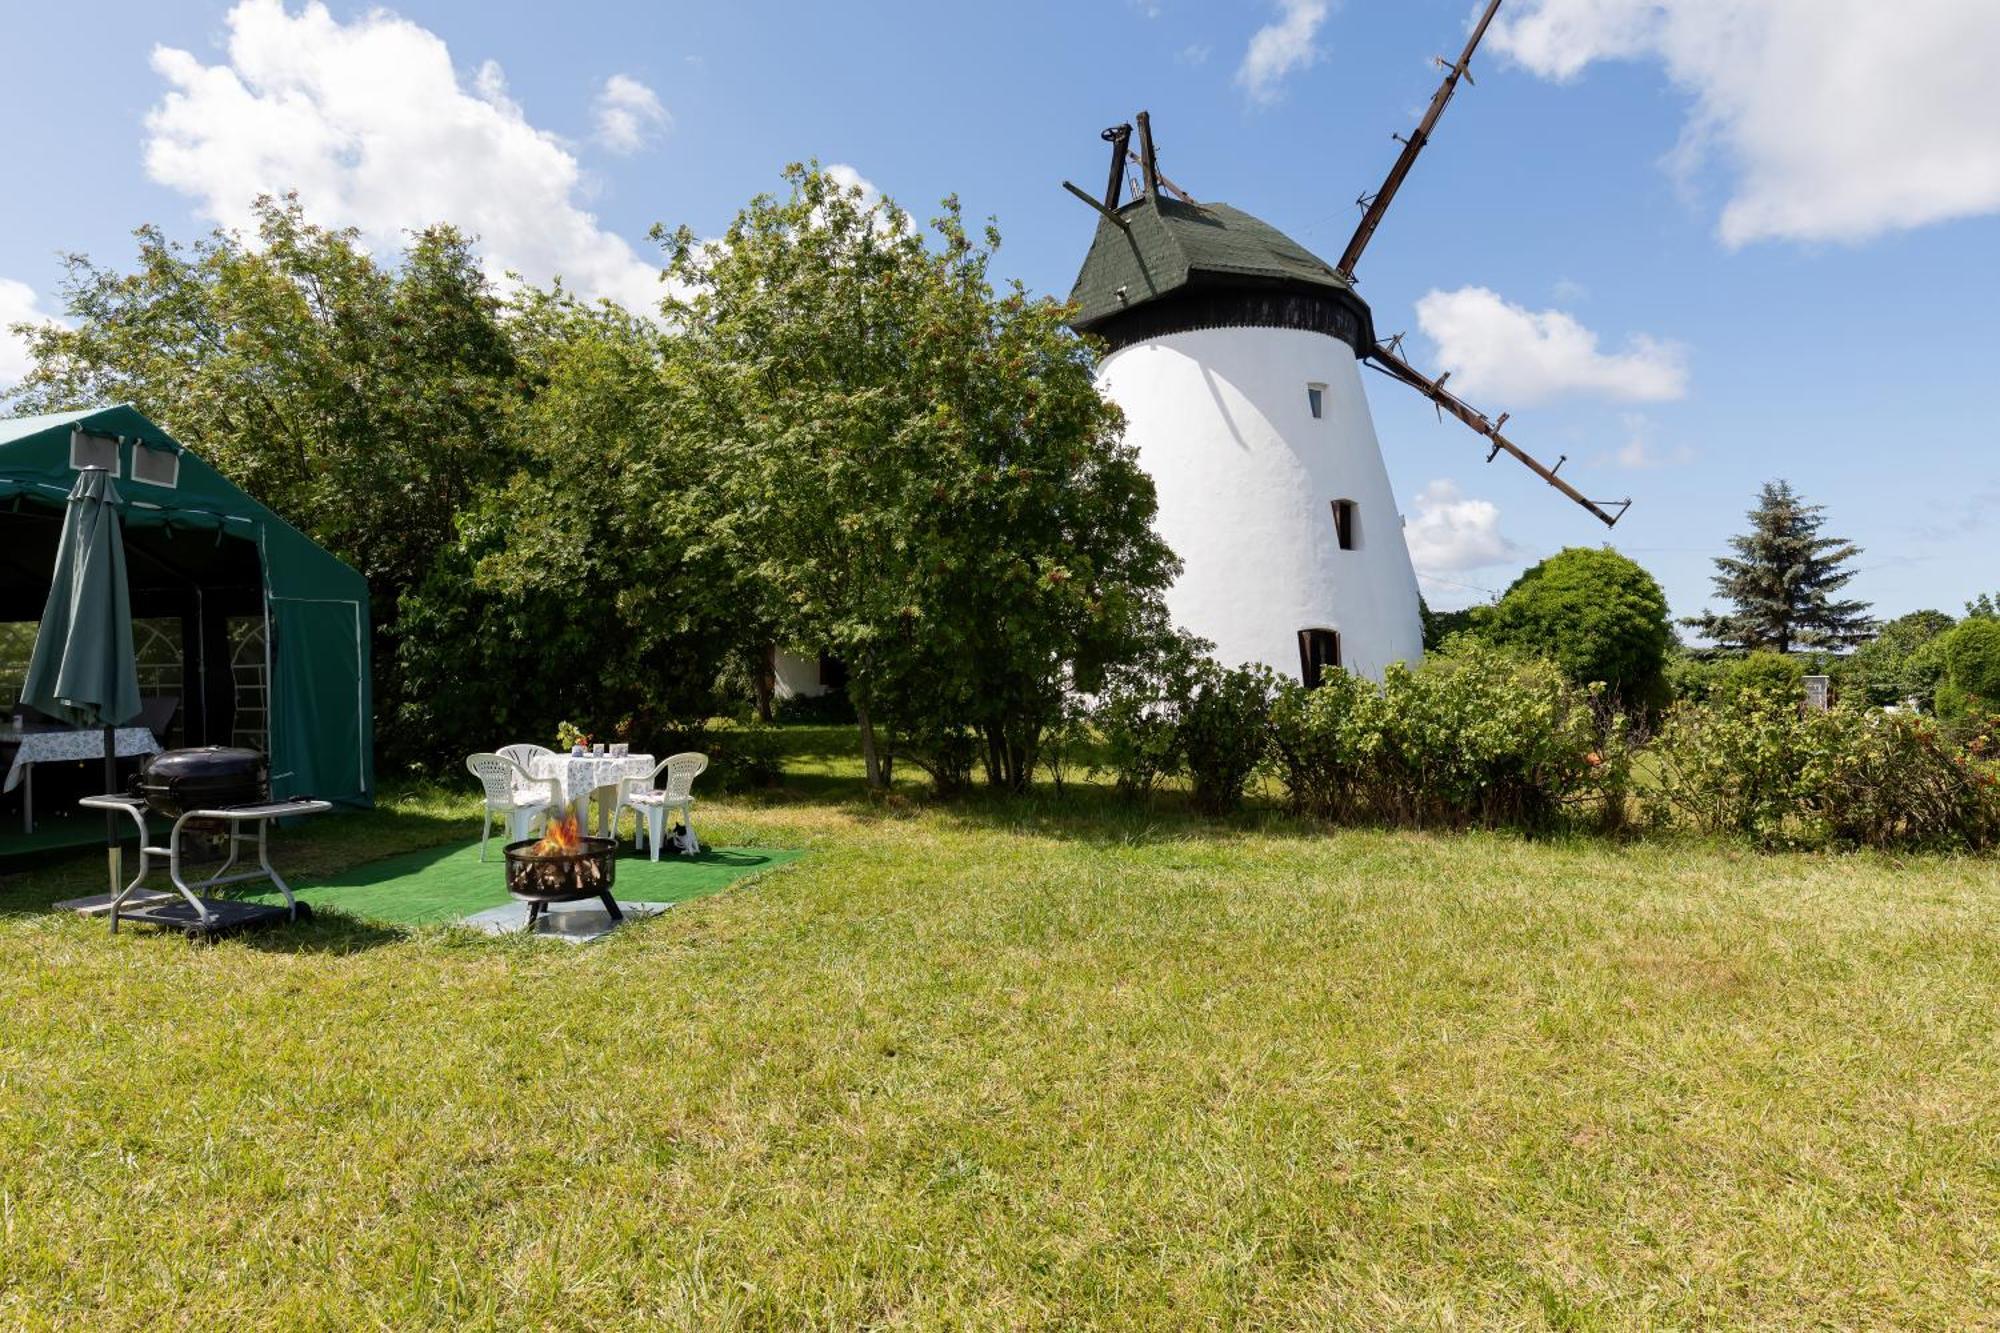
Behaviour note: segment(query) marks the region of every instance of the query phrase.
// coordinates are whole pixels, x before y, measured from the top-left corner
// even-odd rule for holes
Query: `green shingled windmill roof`
[[[1073,325],[1084,330],[1107,318],[1190,285],[1208,285],[1240,278],[1258,284],[1306,285],[1347,293],[1352,287],[1335,273],[1333,267],[1264,221],[1225,204],[1192,204],[1158,195],[1133,200],[1117,210],[1124,227],[1103,218],[1069,298],[1081,307]]]

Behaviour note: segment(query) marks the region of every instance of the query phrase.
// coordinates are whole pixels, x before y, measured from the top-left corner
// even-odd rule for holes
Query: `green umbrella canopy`
[[[67,503],[49,597],[41,620],[20,699],[42,713],[77,726],[113,726],[133,720],[141,711],[123,540],[118,517],[119,495],[106,470],[81,470]]]

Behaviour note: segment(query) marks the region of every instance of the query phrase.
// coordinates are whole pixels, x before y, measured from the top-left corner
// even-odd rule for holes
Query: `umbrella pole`
[[[107,863],[111,894],[115,897],[122,888],[122,850],[118,841],[114,812],[107,810],[105,816]],[[117,789],[115,742],[115,726],[107,724],[103,727],[105,794],[114,794]]]

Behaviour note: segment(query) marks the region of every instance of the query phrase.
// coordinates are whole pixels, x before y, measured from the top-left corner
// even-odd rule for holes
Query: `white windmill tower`
[[[1107,343],[1099,386],[1127,415],[1127,435],[1158,488],[1158,529],[1185,565],[1166,601],[1178,625],[1211,640],[1223,662],[1259,661],[1314,683],[1329,665],[1378,676],[1390,663],[1422,655],[1418,588],[1358,370],[1362,361],[1419,391],[1490,441],[1490,459],[1505,450],[1610,526],[1630,501],[1601,505],[1583,496],[1500,434],[1507,416],[1491,421],[1401,359],[1395,342],[1377,341],[1369,307],[1354,291],[1353,268],[1453,93],[1501,0],[1491,0],[1379,192],[1362,200],[1366,211],[1339,263],[1330,266],[1269,225],[1229,205],[1199,203],[1160,173],[1147,114],[1138,114],[1138,152],[1128,124],[1103,131],[1112,148],[1109,181],[1101,201],[1067,181],[1064,186],[1102,216],[1072,293],[1075,328]],[[1141,169],[1135,198],[1121,203],[1128,161]]]

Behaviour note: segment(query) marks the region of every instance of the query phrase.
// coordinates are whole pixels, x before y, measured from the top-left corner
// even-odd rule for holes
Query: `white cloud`
[[[157,46],[151,61],[170,89],[147,116],[146,168],[151,179],[194,196],[201,213],[227,227],[249,228],[253,196],[296,189],[309,216],[327,224],[355,226],[374,247],[394,249],[408,230],[448,221],[475,235],[495,275],[510,268],[537,282],[561,275],[573,289],[648,311],[660,297],[658,271],[578,203],[584,184],[576,158],[556,136],[533,126],[507,94],[500,67],[489,61],[464,85],[441,38],[380,8],[341,24],[316,0],[293,16],[280,0],[241,0],[229,13],[226,61],[209,66],[187,51]]]
[[[1253,102],[1268,105],[1278,100],[1285,78],[1317,62],[1324,52],[1314,43],[1328,12],[1328,0],[1278,0],[1280,16],[1253,34],[1235,78]]]
[[[1656,59],[1695,103],[1672,162],[1688,172],[1713,155],[1733,177],[1717,230],[1729,247],[1767,239],[1856,242],[1894,230],[2000,211],[2000,116],[1993,112],[1992,73],[2000,52],[2000,4],[1990,0],[1524,0],[1494,26],[1494,45],[1533,72],[1557,81],[1571,79],[1595,60]]]
[[[0,391],[10,387],[26,375],[32,365],[25,340],[12,332],[12,326],[21,323],[54,323],[54,317],[40,306],[37,295],[29,285],[14,279],[0,278]]]
[[[856,168],[846,163],[831,163],[824,168],[825,174],[845,189],[859,191],[861,197],[860,202],[862,208],[869,208],[881,201],[882,194],[879,188]]]
[[[1454,482],[1440,478],[1427,484],[1415,499],[1414,512],[1405,525],[1404,534],[1413,565],[1426,583],[1443,576],[1521,560],[1523,549],[1500,532],[1500,509],[1489,500],[1466,497]]]
[[[1625,401],[1662,401],[1685,396],[1688,377],[1685,352],[1679,345],[1633,334],[1622,352],[1599,351],[1597,334],[1560,310],[1533,311],[1506,301],[1487,287],[1471,286],[1448,292],[1433,290],[1417,302],[1417,316],[1423,332],[1436,344],[1439,365],[1453,374],[1452,390],[1503,397],[1511,404],[1530,404],[1566,394],[1585,393]]]
[[[637,151],[671,128],[672,119],[655,92],[642,82],[623,74],[614,74],[608,78],[595,100],[596,138],[601,145],[616,153],[627,154]]]

